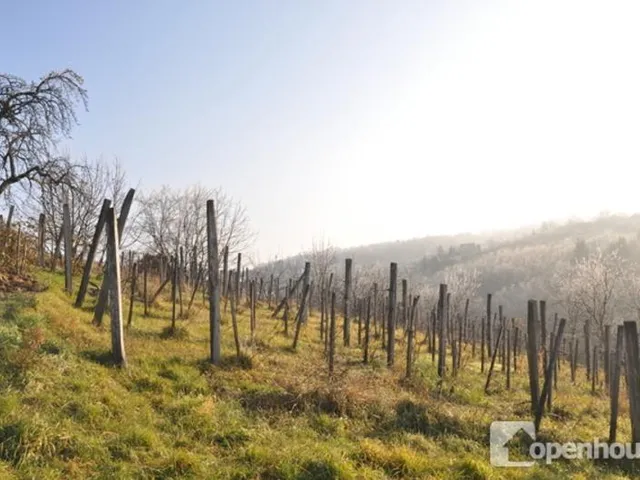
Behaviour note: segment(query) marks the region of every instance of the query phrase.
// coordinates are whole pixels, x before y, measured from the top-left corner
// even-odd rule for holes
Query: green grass
[[[49,285],[48,290],[35,296],[11,296],[0,301],[0,478],[74,479],[151,478],[290,479],[479,478],[631,478],[636,473],[628,465],[572,460],[538,465],[529,469],[499,469],[489,465],[489,424],[495,420],[530,419],[525,358],[521,356],[511,391],[504,390],[504,375],[497,364],[490,395],[483,394],[485,377],[479,373],[479,364],[465,351],[465,367],[458,377],[439,386],[435,368],[422,345],[412,381],[404,380],[403,343],[398,339],[396,367],[387,370],[379,340],[375,342],[373,364],[362,366],[360,348],[337,348],[336,375],[330,380],[319,339],[317,317],[304,329],[297,352],[291,351],[292,338],[283,336],[281,322],[270,318],[271,311],[260,305],[256,345],[249,348],[248,311],[240,310],[239,318],[244,357],[236,360],[229,313],[223,314],[223,366],[208,365],[208,315],[198,294],[189,319],[179,321],[177,335],[169,335],[170,309],[161,300],[146,319],[137,305],[132,327],[125,332],[128,369],[117,369],[110,364],[109,318],[101,329],[91,325],[91,309],[74,310],[71,298],[63,293],[61,276],[42,273],[41,280]],[[592,394],[582,371],[579,385],[570,385],[567,366],[563,364],[552,415],[545,417],[539,436],[550,441],[576,441],[605,440],[608,433],[608,397]],[[622,392],[619,438],[625,442],[630,438],[627,399]]]

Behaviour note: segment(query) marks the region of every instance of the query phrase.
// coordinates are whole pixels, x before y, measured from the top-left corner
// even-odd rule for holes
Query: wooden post
[[[268,308],[271,308],[272,301],[273,287],[274,278],[273,274],[270,274],[269,284],[268,289]]]
[[[125,368],[127,363],[124,344],[122,311],[121,284],[119,257],[119,235],[116,217],[114,209],[110,207],[107,217],[107,262],[108,269],[106,277],[108,281],[106,290],[110,296],[111,337],[112,341],[112,353],[115,364]]]
[[[9,230],[11,228],[12,224],[12,220],[14,212],[14,205],[9,206],[9,210],[5,227],[7,229],[5,230]]]
[[[632,429],[632,442],[636,443],[640,441],[640,361],[638,349],[638,340],[637,325],[635,321],[624,321],[625,338],[626,368],[627,390],[630,407],[630,413]]]
[[[242,257],[241,253],[238,253],[237,258],[237,264],[235,278],[235,286],[234,293],[236,296],[236,306],[240,305],[240,297],[241,293],[240,286],[240,279],[242,272],[241,265],[241,261]]]
[[[173,259],[172,263],[173,265],[171,285],[172,316],[171,321],[171,332],[174,333],[176,326],[176,318],[177,296],[178,278],[179,272],[178,274],[179,267],[177,258],[177,254]]]
[[[303,323],[304,312],[306,308],[310,291],[310,286],[307,282],[304,287],[303,294],[300,307],[298,313],[296,317],[296,328],[294,336],[293,346],[293,350],[296,350],[297,348],[301,326]]]
[[[236,297],[235,293],[229,294],[230,288],[230,284],[227,284],[229,290],[227,290],[227,294],[230,301],[231,307],[230,305],[231,311],[232,323],[234,338],[236,349],[236,353],[238,360],[241,356],[241,350],[238,329],[236,314]]]
[[[518,355],[519,333],[519,327],[516,326],[514,329],[513,353],[513,373],[517,372],[517,359]]]
[[[544,372],[546,372],[548,360],[547,353],[547,348],[546,344],[547,338],[546,311],[546,301],[540,299],[539,304],[540,326],[540,332],[541,336],[540,341],[540,348],[542,351],[542,367]]]
[[[443,378],[445,374],[446,364],[446,328],[445,315],[447,291],[447,284],[439,284],[439,298],[437,308],[437,318],[439,331],[438,340],[438,361],[437,372],[439,377]]]
[[[408,307],[410,304],[410,300],[409,303],[407,298],[408,292],[408,283],[406,279],[402,279],[401,284],[401,291],[402,299],[401,297],[402,305],[402,324],[403,330],[407,330],[408,314]]]
[[[396,325],[395,318],[397,287],[397,263],[391,261],[390,266],[390,278],[389,297],[387,325],[387,333],[388,337],[387,342],[387,367],[393,367],[395,359],[395,327]]]
[[[500,325],[496,341],[495,348],[492,349],[492,354],[491,361],[487,378],[484,390],[485,394],[488,394],[488,390],[489,388],[490,382],[494,368],[495,362],[500,344],[504,328],[504,325]]]
[[[178,287],[179,304],[180,312],[180,319],[184,318],[183,305],[183,295],[184,273],[185,267],[184,254],[184,250],[183,246],[180,246],[179,251],[179,270],[177,279]]]
[[[485,318],[482,318],[481,323],[481,373],[484,373],[485,367],[485,355],[486,327],[486,323]]]
[[[598,350],[597,346],[593,346],[593,354],[592,358],[593,362],[592,377],[591,376],[592,384],[592,394],[596,393],[597,382],[598,378]]]
[[[622,356],[624,333],[624,327],[620,324],[617,328],[616,339],[616,346],[615,357],[612,372],[610,391],[610,416],[609,443],[615,443],[617,435],[617,424],[619,401],[620,372],[620,368],[622,360]]]
[[[254,280],[249,283],[249,291],[250,313],[250,320],[251,342],[252,347],[255,343],[256,330],[257,326],[256,321],[256,285]]]
[[[537,415],[538,404],[539,400],[539,387],[538,364],[538,347],[537,342],[538,338],[537,333],[538,314],[537,303],[535,300],[528,300],[527,325],[527,335],[528,345],[527,352],[529,372],[529,381],[531,401],[531,408],[534,415]]]
[[[38,264],[40,268],[44,268],[45,264],[44,256],[45,244],[45,214],[41,213],[39,216],[38,227]]]
[[[378,331],[378,323],[377,318],[378,320],[377,312],[378,308],[378,283],[374,281],[373,286],[373,299],[372,318],[374,329],[374,338],[377,338],[379,334]]]
[[[603,363],[604,371],[605,389],[607,393],[610,391],[610,336],[610,325],[606,325],[604,328],[604,365]]]
[[[349,316],[349,302],[351,290],[352,264],[352,258],[345,258],[345,280],[344,295],[343,312],[344,316],[343,329],[343,338],[344,346],[350,346],[350,338],[351,322]]]
[[[206,204],[207,218],[208,275],[209,295],[210,325],[210,361],[215,365],[219,365],[221,360],[220,317],[219,267],[218,256],[218,243],[215,212],[214,201],[209,199]],[[240,256],[238,262],[240,264]]]
[[[503,341],[500,345],[501,349],[500,348],[500,353],[501,371],[505,372],[505,346],[506,342]],[[498,324],[501,326],[499,327],[505,329],[505,325],[503,313],[503,306],[498,304]]]
[[[96,303],[94,310],[94,314],[93,323],[98,326],[102,324],[102,320],[106,306],[108,294],[107,275],[105,275],[103,279]],[[116,223],[117,223],[118,240],[120,243],[120,238],[122,237],[127,218],[132,204],[135,192],[135,189],[130,189],[123,200],[122,209]],[[108,270],[108,266],[105,264],[106,270]],[[118,244],[118,249],[120,248],[120,244]]]
[[[469,297],[465,300],[464,315],[462,321],[459,327],[458,344],[458,349],[456,370],[459,370],[461,367],[463,340],[464,335],[464,340],[468,342],[467,324],[468,320]]]
[[[415,323],[416,307],[419,297],[417,296],[412,300],[410,314],[408,321],[408,325],[406,327],[407,331],[406,372],[406,378],[411,378],[412,374],[412,370],[414,358],[414,351]]]
[[[301,315],[300,320],[303,324],[306,324],[308,320],[309,308],[312,290],[311,289],[312,286],[310,281],[311,271],[311,262],[305,262],[305,265],[303,281],[303,297],[304,307],[299,314]],[[305,303],[304,301],[304,295],[309,295],[309,297]],[[308,289],[308,293],[304,293],[304,289]]]
[[[557,333],[554,340],[553,350],[551,352],[551,356],[549,360],[547,368],[545,371],[545,378],[542,392],[535,410],[535,420],[534,422],[536,431],[539,431],[540,424],[544,410],[547,397],[550,394],[552,387],[553,376],[555,371],[555,366],[560,348],[562,338],[566,322],[566,319],[562,318],[560,321]]]
[[[189,301],[187,309],[187,317],[189,317],[191,308],[193,303],[199,287],[202,281],[203,272],[201,267],[197,267],[197,272],[190,300]],[[225,297],[225,310],[226,308],[226,302],[228,297]]]
[[[272,318],[275,318],[280,311],[285,305],[285,303],[288,303],[301,282],[302,282],[305,276],[305,272],[297,279],[296,283],[292,285],[291,278],[289,281],[289,286],[283,298],[278,305],[272,314]],[[306,268],[306,263],[305,266]]]
[[[487,356],[490,358],[492,355],[491,349],[492,347],[492,330],[491,313],[491,309],[492,293],[487,294],[486,311],[486,322],[487,322],[486,326],[487,344]]]
[[[131,283],[131,288],[130,303],[128,315],[127,327],[129,327],[132,323],[133,311],[135,296],[136,285],[137,279],[137,263],[134,263],[132,268]]]
[[[334,370],[335,345],[336,329],[336,318],[335,312],[336,296],[335,291],[332,291],[331,296],[330,317],[329,340],[329,374],[333,376]]]
[[[369,364],[369,356],[370,334],[371,308],[371,297],[367,297],[366,306],[365,326],[364,331],[364,356],[363,360],[364,364]]]
[[[356,305],[357,327],[357,345],[361,347],[362,339],[362,299],[356,299]]]
[[[147,317],[148,315],[148,272],[150,265],[149,259],[147,256],[143,261],[143,292],[144,312],[144,316]]]
[[[511,330],[507,330],[506,333],[506,342],[505,340],[506,346],[506,389],[510,391],[511,385]]]
[[[585,354],[586,376],[587,380],[590,380],[591,376],[591,369],[592,365],[591,358],[591,334],[590,321],[591,320],[587,319],[584,326],[585,346]]]
[[[226,298],[228,295],[228,287],[229,289],[228,281],[228,262],[229,250],[228,245],[225,245],[223,252],[223,266],[222,289],[222,296]]]
[[[64,245],[65,267],[65,292],[70,295],[73,293],[72,282],[72,230],[69,206],[66,202],[63,205],[63,233]]]

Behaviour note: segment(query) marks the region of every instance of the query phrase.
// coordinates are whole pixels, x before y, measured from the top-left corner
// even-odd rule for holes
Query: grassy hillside
[[[167,337],[170,309],[161,302],[146,319],[136,307],[133,324],[125,333],[129,367],[124,371],[110,365],[108,319],[101,330],[91,325],[91,309],[76,310],[62,290],[62,277],[43,273],[40,279],[50,286],[44,293],[11,295],[0,302],[0,479],[221,478],[319,479],[448,478],[632,478],[629,466],[573,460],[526,469],[495,469],[489,463],[489,424],[495,420],[529,419],[525,357],[520,357],[512,391],[504,391],[504,376],[497,367],[489,397],[483,393],[485,379],[467,349],[462,375],[439,386],[434,365],[421,345],[413,380],[404,380],[403,344],[398,334],[397,365],[392,371],[386,368],[378,339],[375,343],[373,363],[362,366],[360,349],[338,347],[336,376],[329,380],[319,338],[317,318],[312,317],[296,353],[289,348],[293,339],[283,336],[281,321],[272,319],[266,306],[259,306],[256,347],[248,348],[248,312],[242,310],[239,319],[244,356],[237,361],[228,313],[223,316],[223,367],[208,366],[208,315],[199,298],[189,320],[181,320],[177,336]],[[559,441],[605,439],[608,432],[608,399],[603,395],[592,395],[581,371],[577,387],[570,384],[567,365],[562,366],[553,414],[544,419],[540,437]],[[619,438],[630,439],[627,402],[623,391]]]

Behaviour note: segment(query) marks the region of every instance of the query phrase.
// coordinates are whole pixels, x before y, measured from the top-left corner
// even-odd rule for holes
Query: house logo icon
[[[530,467],[534,465],[535,461],[509,461],[509,450],[506,444],[517,434],[522,430],[528,434],[534,441],[536,437],[535,427],[533,422],[525,421],[496,421],[491,423],[490,428],[490,461],[491,465],[501,467]]]

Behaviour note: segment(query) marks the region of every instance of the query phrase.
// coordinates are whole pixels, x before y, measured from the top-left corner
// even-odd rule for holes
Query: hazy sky
[[[33,79],[53,69],[70,67],[85,77],[91,104],[73,138],[72,152],[92,157],[118,155],[133,181],[148,189],[167,183],[181,187],[197,182],[222,188],[245,204],[258,235],[256,246],[262,260],[310,247],[312,239],[323,235],[336,245],[346,246],[435,234],[509,227],[570,215],[589,216],[606,209],[625,212],[640,211],[638,164],[640,157],[640,1],[463,1],[335,0],[207,1],[203,0],[23,1],[2,4],[0,70]]]

